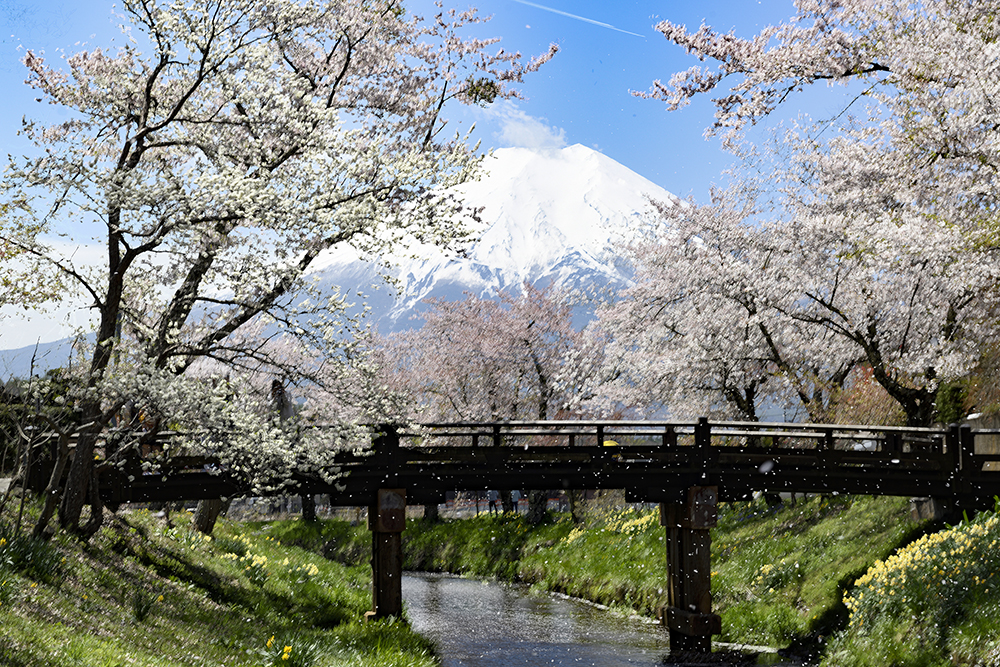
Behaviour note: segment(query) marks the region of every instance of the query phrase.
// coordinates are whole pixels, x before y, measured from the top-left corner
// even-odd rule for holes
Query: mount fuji
[[[630,272],[619,254],[618,245],[633,238],[655,216],[649,199],[672,203],[677,197],[596,150],[578,144],[559,149],[503,148],[485,159],[482,178],[456,188],[469,206],[482,207],[476,241],[462,257],[450,256],[433,247],[422,248],[417,257],[397,260],[390,270],[397,288],[387,286],[372,263],[362,262],[350,248],[338,249],[318,258],[313,273],[320,284],[365,292],[371,318],[383,333],[412,327],[421,309],[421,301],[430,297],[458,300],[466,291],[488,299],[501,290],[518,291],[525,281],[539,286],[553,283],[573,290],[624,285]]]

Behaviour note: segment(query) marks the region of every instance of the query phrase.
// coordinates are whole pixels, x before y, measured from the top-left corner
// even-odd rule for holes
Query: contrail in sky
[[[618,28],[612,25],[563,11],[524,0],[514,0],[515,2],[568,17],[627,34],[639,37],[644,37],[644,35],[639,34]]]

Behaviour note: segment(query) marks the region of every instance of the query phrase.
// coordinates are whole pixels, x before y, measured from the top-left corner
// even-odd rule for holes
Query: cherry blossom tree
[[[792,396],[814,422],[830,418],[836,397],[854,367],[863,363],[875,381],[899,404],[909,425],[924,426],[934,421],[936,392],[941,382],[961,377],[973,367],[982,346],[992,341],[996,281],[991,250],[974,246],[961,231],[918,216],[882,216],[860,205],[846,212],[832,209],[821,195],[791,207],[792,220],[774,219],[775,210],[749,207],[754,198],[731,188],[708,206],[661,206],[664,228],[658,237],[631,248],[636,266],[636,284],[599,312],[598,325],[609,332],[608,364],[626,369],[602,393],[628,405],[642,404],[644,398],[688,416],[728,405],[725,416],[755,420],[764,401],[773,407]]]
[[[396,387],[413,398],[411,417],[434,420],[484,420],[489,421],[552,418],[569,403],[561,379],[566,372],[566,359],[582,335],[573,328],[570,304],[554,287],[540,289],[526,283],[520,295],[502,291],[495,300],[470,294],[460,301],[429,299],[422,315],[425,323],[419,329],[393,334],[383,340],[389,377]]]
[[[968,372],[983,346],[993,340],[996,287],[996,112],[993,102],[1000,72],[996,64],[997,21],[992,6],[927,0],[921,2],[800,0],[790,22],[766,28],[750,39],[719,33],[704,25],[694,32],[666,20],[657,27],[667,38],[717,67],[694,67],[645,93],[678,109],[696,95],[720,90],[711,134],[720,133],[728,145],[741,151],[748,148],[744,129],[771,114],[803,87],[820,82],[852,84],[858,99],[832,120],[799,122],[778,139],[782,199],[757,218],[775,250],[769,261],[789,288],[770,303],[786,318],[826,337],[804,339],[819,355],[832,343],[852,346],[879,385],[900,404],[910,425],[927,425],[934,417],[934,398],[939,383]]]
[[[605,332],[610,341],[606,355],[606,385],[597,390],[598,400],[655,411],[664,409],[687,418],[710,413],[757,422],[764,407],[776,408],[790,401],[815,421],[826,421],[832,400],[859,355],[813,325],[795,320],[779,308],[784,303],[795,303],[798,297],[788,279],[782,249],[777,245],[774,230],[758,221],[760,194],[748,181],[739,181],[726,190],[714,190],[712,204],[699,206],[689,202],[659,202],[660,226],[645,239],[627,249],[636,271],[634,284],[600,309],[594,327]]]
[[[765,28],[749,40],[721,33],[704,24],[695,32],[666,20],[656,26],[667,38],[702,59],[716,62],[716,67],[697,66],[674,75],[666,84],[658,80],[645,95],[666,101],[670,109],[681,108],[697,95],[715,93],[716,116],[708,134],[721,134],[729,146],[746,146],[744,130],[796,99],[796,92],[814,84],[843,84],[858,95],[833,118],[806,122],[781,139],[806,168],[796,171],[804,189],[821,192],[827,206],[842,212],[862,206],[884,218],[923,217],[961,230],[978,246],[996,247],[998,180],[996,175],[1000,160],[995,92],[1000,83],[997,34],[1000,29],[994,7],[987,3],[959,4],[942,0],[903,2],[896,0],[797,0],[795,15],[787,22]]]
[[[491,50],[495,40],[462,39],[461,28],[479,20],[474,12],[441,12],[429,21],[409,15],[397,0],[362,2],[351,0],[211,0],[191,5],[155,0],[125,0],[123,7],[127,45],[115,52],[97,49],[68,56],[65,70],[50,66],[42,55],[29,50],[23,60],[40,99],[64,108],[67,119],[49,126],[26,120],[22,132],[39,147],[38,154],[11,160],[3,188],[21,214],[4,219],[0,240],[34,261],[19,264],[24,274],[56,276],[91,301],[98,321],[91,359],[81,378],[83,424],[60,508],[60,525],[77,531],[92,482],[95,440],[132,392],[160,391],[159,405],[185,410],[198,401],[175,401],[178,381],[206,406],[220,407],[214,418],[197,409],[204,423],[231,430],[242,426],[256,437],[273,428],[252,418],[261,399],[244,399],[189,376],[193,363],[207,357],[226,364],[269,364],[265,346],[247,345],[239,333],[256,322],[295,337],[318,355],[342,359],[343,303],[338,294],[303,297],[308,269],[324,250],[348,242],[372,258],[406,239],[451,246],[466,233],[456,216],[462,205],[442,193],[473,174],[480,159],[461,136],[446,137],[443,111],[449,102],[483,103],[517,94],[512,86],[553,54],[523,64],[520,55]],[[99,267],[82,266],[57,252],[51,240],[60,234],[82,243],[91,238],[106,249],[106,263]],[[119,364],[125,341],[130,341],[131,369]],[[264,456],[281,471],[293,456]],[[145,389],[127,379],[143,377]]]
[[[477,421],[544,420],[559,416],[573,401],[570,393],[575,385],[564,380],[577,375],[568,368],[576,358],[572,353],[582,340],[582,334],[573,327],[571,307],[566,295],[551,286],[540,289],[525,282],[519,295],[502,291],[495,300],[468,294],[462,301],[429,300],[422,328],[387,337],[383,344],[386,357],[387,387],[412,398],[410,417],[426,421]],[[529,520],[540,522],[544,517],[549,493],[534,489],[529,492]],[[501,493],[505,511],[512,509],[509,490]]]
[[[646,95],[666,101],[670,108],[680,108],[696,95],[717,91],[715,124],[708,130],[734,139],[744,128],[771,113],[805,87],[817,83],[840,84],[860,82],[859,98],[871,103],[860,111],[889,119],[879,130],[894,141],[914,167],[922,162],[926,173],[961,171],[968,177],[996,161],[993,91],[1000,73],[996,64],[998,23],[993,7],[987,3],[958,4],[944,0],[905,2],[894,0],[796,0],[796,14],[786,23],[766,27],[751,39],[738,38],[734,33],[722,34],[703,24],[696,32],[665,20],[655,26],[665,37],[704,60],[716,61],[717,67],[696,66],[674,75],[667,83],[657,81]]]
[[[941,382],[965,376],[973,367],[983,347],[994,340],[993,326],[996,292],[995,251],[973,243],[959,228],[910,211],[871,210],[858,197],[858,205],[849,212],[833,211],[826,200],[799,211],[795,224],[783,230],[788,278],[802,292],[799,298],[781,305],[784,313],[799,322],[815,325],[856,347],[875,379],[902,407],[909,425],[928,425],[934,420],[936,392]],[[865,189],[869,197],[882,189],[872,181]]]

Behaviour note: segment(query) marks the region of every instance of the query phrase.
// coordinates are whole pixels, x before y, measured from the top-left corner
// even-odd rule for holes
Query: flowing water
[[[600,606],[577,600],[545,594],[533,594],[526,587],[469,579],[443,574],[409,573],[403,576],[402,587],[406,611],[414,629],[436,642],[444,667],[569,666],[617,667],[632,666],[663,667],[669,648],[667,631],[650,619],[617,615]],[[797,667],[802,663],[784,660],[771,648],[716,644],[715,650],[757,653],[756,664],[774,667]]]
[[[656,623],[638,618],[624,618],[584,602],[528,592],[525,588],[437,574],[406,574],[402,584],[406,610],[415,630],[436,642],[445,667],[495,667],[520,665],[539,666],[560,665],[608,667],[645,665],[651,667],[658,665],[669,650],[667,632]]]

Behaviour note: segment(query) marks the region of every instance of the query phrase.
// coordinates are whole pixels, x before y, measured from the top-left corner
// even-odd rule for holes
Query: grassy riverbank
[[[910,520],[906,498],[816,497],[772,509],[761,503],[723,506],[713,537],[712,583],[715,609],[723,616],[724,641],[817,651],[847,626],[849,611],[843,602],[845,593],[871,567],[927,530]],[[432,524],[417,520],[409,522],[403,537],[406,569],[459,572],[472,576],[522,581],[543,588],[653,615],[665,603],[663,531],[656,510],[623,509],[592,513],[586,525],[576,527],[564,516],[539,527],[529,527],[520,517],[480,515],[476,518]],[[366,562],[370,537],[365,528],[332,521],[310,527],[294,521],[274,524],[273,534],[347,562]],[[841,637],[837,647],[849,646]]]
[[[850,616],[847,628],[833,639],[828,647],[825,664],[847,667],[881,667],[885,665],[904,665],[908,667],[944,667],[1000,664],[1000,517],[992,512],[981,514],[974,519],[924,537],[875,565],[856,581],[847,600]]]
[[[220,521],[212,540],[187,528],[188,514],[175,516],[176,528],[143,510],[113,516],[86,546],[66,537],[47,543],[33,541],[4,522],[0,528],[0,664],[16,667],[231,665],[235,667],[284,666],[398,666],[429,667],[436,664],[430,644],[402,624],[360,622],[370,603],[370,569],[365,566],[350,567],[329,561],[311,552],[282,544],[265,530]]]

